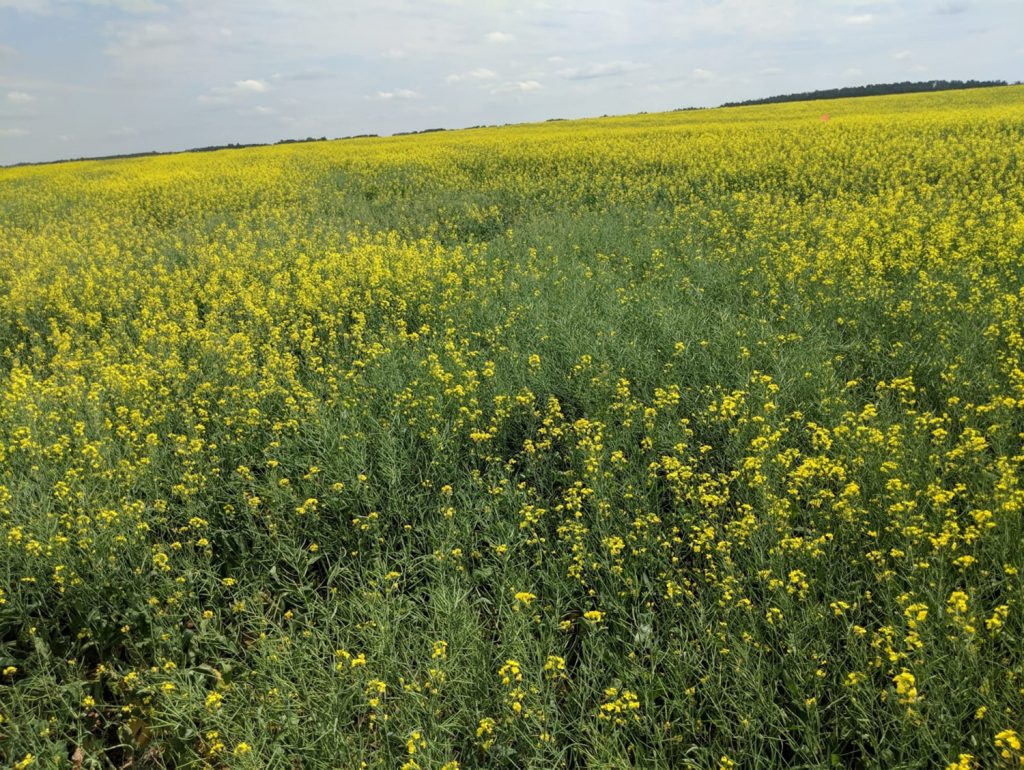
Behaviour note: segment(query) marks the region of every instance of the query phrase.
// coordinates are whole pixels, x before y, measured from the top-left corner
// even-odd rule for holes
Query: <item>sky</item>
[[[342,136],[665,110],[831,87],[906,80],[979,79],[1024,80],[1024,0],[190,0],[0,0],[0,164],[291,138]]]

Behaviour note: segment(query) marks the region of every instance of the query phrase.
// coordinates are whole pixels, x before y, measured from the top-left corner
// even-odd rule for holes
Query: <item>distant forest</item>
[[[915,82],[906,81],[893,83],[837,88],[781,95],[743,101],[723,103],[722,107],[748,106],[787,102],[818,100],[894,94],[1001,86],[1009,85],[1006,81],[999,80],[985,81],[969,80],[965,81],[953,80],[934,80]]]

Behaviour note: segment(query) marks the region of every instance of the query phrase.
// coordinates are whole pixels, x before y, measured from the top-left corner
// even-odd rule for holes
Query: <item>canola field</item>
[[[0,765],[22,768],[632,768],[1022,768],[1024,760],[1024,86],[997,89],[676,113],[0,170]]]

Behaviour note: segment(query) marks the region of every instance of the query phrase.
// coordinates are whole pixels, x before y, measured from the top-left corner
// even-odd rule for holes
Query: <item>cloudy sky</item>
[[[1024,79],[1024,0],[168,0],[0,0],[0,163],[312,136],[337,136],[668,109],[819,88],[910,79]]]

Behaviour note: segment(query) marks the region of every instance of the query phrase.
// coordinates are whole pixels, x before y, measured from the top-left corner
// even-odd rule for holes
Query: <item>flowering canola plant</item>
[[[1024,87],[697,111],[0,170],[0,756],[14,766],[481,768],[512,767],[1024,767],[1024,450]]]

